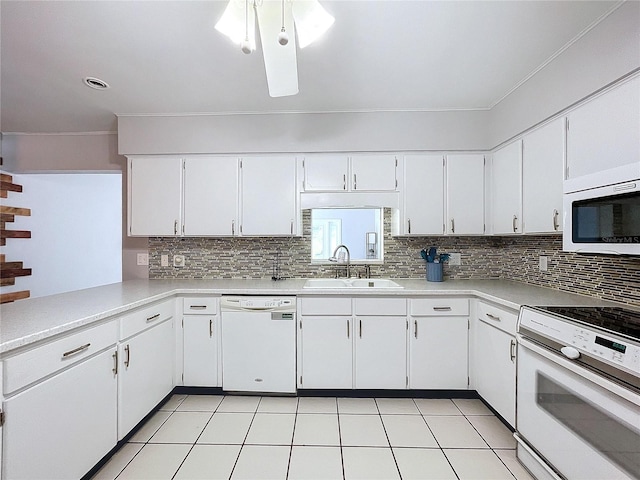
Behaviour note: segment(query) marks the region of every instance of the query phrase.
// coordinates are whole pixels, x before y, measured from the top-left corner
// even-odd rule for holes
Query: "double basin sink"
[[[384,289],[400,289],[405,288],[392,280],[380,278],[372,279],[331,279],[324,278],[320,279],[310,279],[305,282],[303,288],[312,289],[367,289],[371,288]]]

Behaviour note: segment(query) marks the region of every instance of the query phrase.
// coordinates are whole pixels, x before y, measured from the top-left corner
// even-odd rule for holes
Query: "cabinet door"
[[[456,235],[466,235],[483,234],[485,229],[484,212],[484,187],[485,183],[484,156],[477,154],[466,155],[447,155],[446,160],[447,221],[446,226],[446,233]]]
[[[248,157],[241,160],[242,196],[241,206],[242,216],[241,234],[245,236],[265,236],[292,235],[296,233],[297,226],[296,215],[296,166],[294,157]]]
[[[299,365],[298,384],[300,388],[345,389],[353,389],[352,361],[353,339],[352,316],[334,316],[312,317],[304,316],[301,321],[299,327],[301,355],[301,364]]]
[[[515,338],[482,321],[478,321],[476,335],[476,360],[474,368],[477,373],[476,386],[478,392],[511,426],[515,426],[515,393],[516,371],[515,357],[516,345]]]
[[[522,195],[521,191],[522,165],[522,141],[518,140],[497,151],[493,154],[491,173],[491,204],[492,234],[508,234],[521,233],[522,216],[521,211]]]
[[[562,231],[563,174],[564,170],[565,118],[560,118],[524,137],[523,142],[523,229],[525,233],[549,233]]]
[[[407,321],[406,317],[395,317],[362,316],[356,317],[355,368],[355,389],[405,389],[407,385],[406,346]]]
[[[440,155],[406,155],[404,159],[404,219],[402,229],[402,234],[417,235],[440,235],[444,233],[444,157]]]
[[[129,189],[128,193],[129,231],[130,236],[173,236],[180,234],[182,203],[182,159],[177,157],[153,156],[129,158]]]
[[[318,155],[304,158],[304,191],[342,191],[347,190],[348,157],[344,155]]]
[[[568,115],[567,136],[567,179],[573,179],[582,176],[596,174],[601,171],[640,163],[640,91],[640,76],[629,81],[577,108]],[[615,182],[629,180],[629,178],[610,179]]]
[[[3,407],[8,419],[3,428],[4,442],[2,479],[62,479],[81,478],[105,455],[116,445],[117,406],[117,385],[114,367],[115,348],[111,348],[5,401]]]
[[[410,352],[409,367],[409,387],[413,389],[468,389],[468,317],[412,317],[411,322]]]
[[[217,316],[209,315],[184,315],[183,340],[184,374],[183,382],[185,386],[192,386],[215,387],[219,386],[218,379],[218,336],[220,331]]]
[[[118,412],[118,438],[121,439],[147,415],[173,388],[173,367],[174,347],[173,320],[168,320],[135,336],[119,345],[120,372],[119,377]]]
[[[184,208],[183,231],[184,235],[215,236],[233,235],[237,233],[238,201],[238,159],[233,157],[189,157],[185,159],[184,180]]]
[[[397,186],[396,177],[396,173],[397,161],[395,155],[359,155],[351,157],[351,188],[355,191],[395,191]]]

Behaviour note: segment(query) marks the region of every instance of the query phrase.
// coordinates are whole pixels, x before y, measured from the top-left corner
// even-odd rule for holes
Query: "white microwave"
[[[563,211],[563,250],[571,252],[593,253],[623,255],[640,255],[640,179],[564,194]]]

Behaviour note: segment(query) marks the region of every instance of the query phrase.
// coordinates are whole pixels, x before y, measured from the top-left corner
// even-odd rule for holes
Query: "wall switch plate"
[[[167,267],[169,266],[169,262],[168,255],[164,254],[165,255],[161,255],[161,266],[163,267]]]
[[[546,256],[539,256],[539,271],[543,272],[547,271],[548,267],[548,257]]]
[[[453,266],[457,266],[461,265],[461,253],[450,253],[449,262],[448,260],[449,265]]]
[[[176,267],[184,267],[185,265],[185,256],[183,255],[174,255],[173,260],[173,266]]]
[[[137,265],[140,266],[146,266],[149,264],[148,259],[148,253],[138,253],[137,256]]]

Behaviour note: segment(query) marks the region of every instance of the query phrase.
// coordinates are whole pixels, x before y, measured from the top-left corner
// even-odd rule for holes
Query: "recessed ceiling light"
[[[99,79],[94,77],[86,77],[82,80],[88,87],[99,90],[104,90],[110,88],[108,84],[102,80]]]

